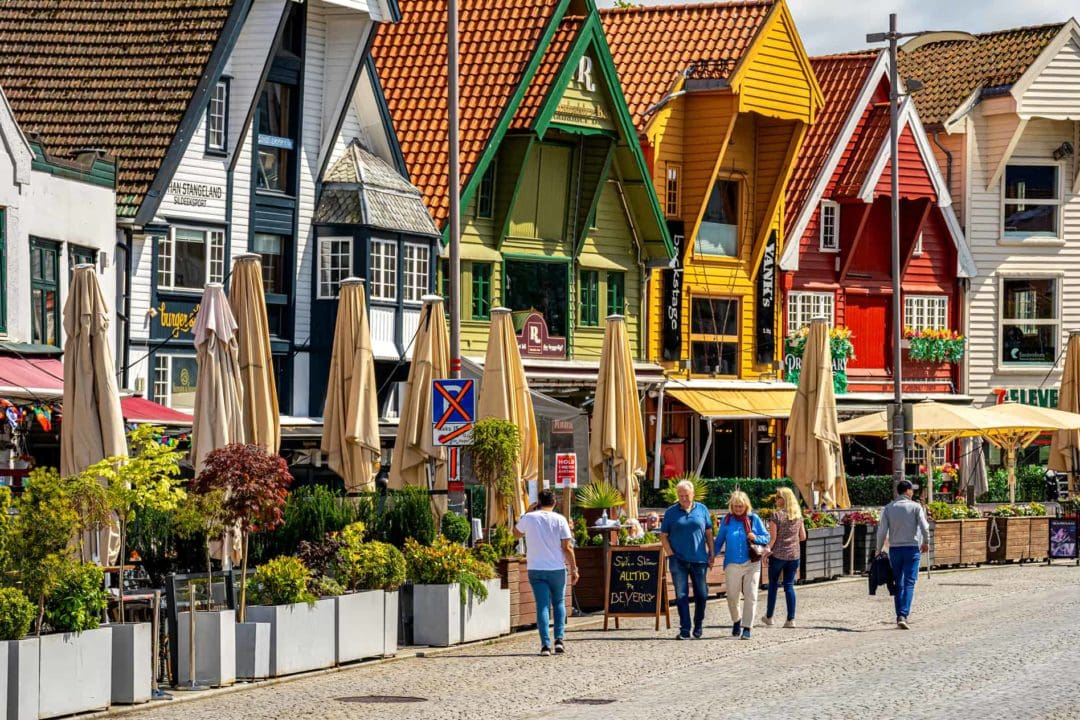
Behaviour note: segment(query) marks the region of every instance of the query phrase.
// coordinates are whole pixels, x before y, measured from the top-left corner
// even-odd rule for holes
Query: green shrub
[[[29,632],[35,613],[35,606],[25,596],[22,592],[14,588],[0,588],[0,641],[17,640],[22,638]]]
[[[387,506],[382,523],[382,540],[402,549],[407,539],[411,538],[424,545],[430,545],[435,539],[437,533],[429,495],[425,489],[413,487],[408,487],[388,493]]]
[[[1041,502],[1046,500],[1045,467],[1040,465],[1025,465],[1016,468],[1016,482],[1015,497],[1017,502]],[[1007,470],[1003,468],[996,468],[988,474],[988,492],[978,497],[978,502],[1005,503],[1009,501]]]
[[[317,598],[334,597],[345,594],[346,590],[336,579],[325,575],[320,575],[311,579],[308,584],[308,591]]]
[[[406,539],[405,552],[408,578],[416,584],[461,584],[461,602],[465,602],[467,598],[466,590],[471,590],[476,598],[482,601],[487,598],[488,593],[483,581],[496,578],[496,574],[493,565],[480,560],[465,547],[450,542],[443,537],[439,537],[428,547],[411,538]]]
[[[358,511],[354,501],[320,485],[300,487],[290,493],[282,510],[283,524],[272,532],[253,534],[250,539],[252,559],[258,562],[282,555],[294,553],[302,541],[321,542],[328,533],[337,532],[358,519]]]
[[[754,508],[765,506],[765,499],[780,487],[793,487],[789,478],[773,479],[751,478],[708,478],[703,480],[707,490],[705,498],[701,500],[707,507],[714,509],[726,508],[731,493],[738,489],[747,493]],[[643,482],[641,506],[646,507],[665,507],[674,503],[665,501],[664,490],[654,490],[650,482]]]
[[[473,554],[476,558],[493,566],[497,564],[500,559],[498,552],[489,544],[485,542],[481,543],[477,543],[472,549]]]
[[[939,501],[928,503],[927,509],[931,519],[938,521],[942,520],[965,519],[975,519],[983,517],[977,508],[970,507],[963,503],[951,504]]]
[[[403,554],[393,545],[377,541],[371,541],[364,543],[346,544],[341,551],[339,564],[341,581],[346,588],[351,591],[368,590],[396,591],[406,579],[406,563]]]
[[[62,566],[57,584],[46,600],[45,611],[45,621],[55,632],[71,632],[76,633],[97,628],[100,623],[100,619],[107,606],[107,594],[104,588],[104,577],[102,569],[95,564],[70,561]]]
[[[260,565],[253,575],[250,585],[252,603],[258,605],[285,605],[303,602],[312,603],[317,599],[307,588],[311,580],[311,572],[298,558],[290,556],[279,556]]]
[[[515,557],[519,554],[518,549],[518,541],[513,535],[510,529],[505,526],[496,526],[489,531],[488,543],[496,552],[499,558],[504,558]]]
[[[466,543],[471,535],[471,528],[469,520],[463,516],[453,512],[447,512],[443,517],[441,523],[442,534],[449,540],[456,543]]]
[[[893,501],[895,497],[895,486],[891,475],[870,475],[866,476],[850,476],[846,478],[849,497],[853,507],[881,507]]]

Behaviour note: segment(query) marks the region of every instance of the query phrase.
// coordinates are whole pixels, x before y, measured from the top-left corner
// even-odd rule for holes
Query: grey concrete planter
[[[396,655],[398,644],[399,598],[399,591],[384,592],[384,609],[383,620],[384,624],[383,637],[383,656],[387,657]]]
[[[501,587],[501,580],[484,581],[490,595],[482,602],[475,598],[470,590],[467,594],[466,602],[461,603],[459,584],[439,585],[413,585],[413,630],[414,642],[419,645],[446,646],[495,637],[510,632],[510,591]]]
[[[20,640],[0,642],[0,656],[6,664],[5,671],[0,674],[4,687],[2,694],[7,697],[0,705],[0,711],[6,711],[7,720],[37,720],[39,708],[39,672],[40,650],[38,637]]]
[[[270,676],[274,677],[331,667],[335,664],[336,633],[335,628],[335,598],[326,598],[309,605],[305,603],[277,606],[253,606],[248,608],[246,617],[249,621],[270,623]]]
[[[39,638],[39,718],[48,718],[103,709],[109,707],[112,691],[112,627],[104,627],[75,634],[68,633],[45,635]]]
[[[210,612],[197,612],[195,624],[195,678],[198,685],[220,687],[234,684],[237,677],[237,629],[234,609]],[[181,687],[190,685],[189,634],[190,613],[186,612],[178,615],[177,655],[178,659],[178,679]],[[269,630],[267,627],[266,648],[265,655],[268,661]]]
[[[269,677],[270,667],[270,640],[271,632],[269,623],[244,622],[235,624],[235,673],[236,679],[249,681],[265,679]],[[198,632],[198,619],[196,625]]]
[[[386,593],[380,589],[347,594],[334,598],[336,609],[336,660],[337,664],[386,655]],[[394,617],[395,623],[394,631],[396,644],[396,613]]]
[[[112,626],[112,682],[111,703],[116,704],[137,704],[149,702],[151,695],[152,657],[152,632],[150,623],[125,623]]]

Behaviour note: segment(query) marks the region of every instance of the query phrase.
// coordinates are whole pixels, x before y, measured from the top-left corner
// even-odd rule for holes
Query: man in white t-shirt
[[[566,518],[554,512],[556,494],[548,488],[538,492],[538,501],[532,510],[521,517],[514,529],[515,537],[526,539],[526,555],[529,581],[533,592],[537,610],[537,625],[542,645],[540,656],[550,656],[553,648],[549,643],[550,608],[554,607],[554,653],[559,654],[564,653],[564,634],[566,614],[565,601],[565,591],[568,568],[571,584],[577,584],[578,572],[572,542],[572,534]]]

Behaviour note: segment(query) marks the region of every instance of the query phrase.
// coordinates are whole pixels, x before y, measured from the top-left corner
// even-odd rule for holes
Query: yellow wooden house
[[[648,429],[658,426],[656,475],[699,469],[707,476],[769,476],[779,469],[783,446],[779,422],[790,410],[793,387],[780,382],[782,308],[776,262],[784,242],[784,192],[798,152],[824,101],[785,1],[742,2],[617,9],[602,12],[604,27],[631,113],[643,144],[677,255],[674,267],[655,274],[648,290],[647,356],[666,367],[668,408],[658,424],[653,413]]]

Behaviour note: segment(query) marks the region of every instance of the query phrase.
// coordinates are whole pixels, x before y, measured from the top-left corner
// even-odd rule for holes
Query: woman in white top
[[[578,572],[572,544],[572,534],[566,518],[554,512],[555,496],[553,491],[546,489],[539,492],[535,508],[521,517],[514,529],[515,538],[525,537],[528,576],[537,607],[537,625],[542,645],[540,655],[549,657],[553,651],[549,641],[550,608],[554,607],[554,652],[560,654],[564,652],[564,634],[566,614],[565,603],[565,591],[568,568],[571,584],[577,584]]]

